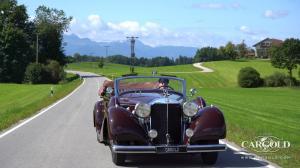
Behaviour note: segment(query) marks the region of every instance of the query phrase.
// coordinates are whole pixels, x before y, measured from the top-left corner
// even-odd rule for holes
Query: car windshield
[[[138,91],[157,90],[162,90],[166,89],[170,91],[174,91],[179,93],[184,94],[184,80],[178,78],[172,77],[163,76],[161,77],[142,77],[138,76],[140,77],[129,77],[121,78],[117,80],[116,87],[118,90],[118,94],[121,94],[127,92]]]

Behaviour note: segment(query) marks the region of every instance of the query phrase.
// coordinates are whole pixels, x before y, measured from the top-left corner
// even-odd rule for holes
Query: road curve
[[[214,70],[206,67],[202,66],[203,63],[201,62],[199,63],[194,63],[193,65],[194,67],[202,69],[201,73],[202,72],[205,73],[214,72]]]
[[[96,137],[95,130],[92,123],[92,112],[94,103],[98,100],[97,91],[100,84],[106,79],[90,73],[80,73],[83,77],[85,81],[83,85],[75,92],[70,96],[31,121],[0,138],[0,167],[3,168],[94,168],[105,168],[116,167],[112,162],[109,148],[97,142]],[[168,156],[164,155],[154,156],[147,156],[140,155],[129,157],[127,167],[134,167],[199,167],[203,166],[200,157],[196,156],[191,157],[189,156],[176,155]],[[226,152],[220,153],[216,167],[263,167],[268,166],[268,162],[248,159],[242,159],[246,156],[229,148]]]

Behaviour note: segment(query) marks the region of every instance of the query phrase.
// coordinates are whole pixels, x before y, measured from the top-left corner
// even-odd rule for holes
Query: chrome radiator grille
[[[170,140],[169,143],[172,144],[181,144],[182,142],[182,119],[181,121],[182,113],[182,108],[180,104],[155,104],[151,106],[151,125],[152,129],[156,129],[158,133],[158,136],[153,141],[154,144],[167,144],[167,138],[166,136],[167,132],[170,136]]]

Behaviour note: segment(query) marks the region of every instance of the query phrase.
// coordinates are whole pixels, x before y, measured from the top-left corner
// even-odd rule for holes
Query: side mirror
[[[194,96],[197,92],[198,91],[194,88],[191,88],[190,91],[191,96]]]
[[[110,95],[113,91],[112,87],[107,87],[106,89],[106,93]]]

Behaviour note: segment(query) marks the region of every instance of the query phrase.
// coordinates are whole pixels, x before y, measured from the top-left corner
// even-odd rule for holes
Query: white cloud
[[[285,17],[289,14],[288,13],[287,11],[277,10],[279,11],[270,10],[266,10],[264,13],[264,17],[272,19],[277,19]]]
[[[88,20],[91,26],[100,26],[102,22],[100,16],[99,15],[95,15],[93,14],[88,16]]]
[[[226,42],[226,40],[223,36],[215,34],[195,31],[183,30],[177,31],[171,30],[155,22],[149,22],[142,23],[135,21],[109,22],[102,20],[100,16],[96,15],[91,15],[84,21],[75,19],[71,22],[69,31],[65,34],[74,34],[82,38],[88,38],[94,41],[101,42],[122,41],[126,40],[126,36],[138,36],[141,41],[146,44],[152,46],[172,45],[179,46],[192,46],[196,47],[205,46],[217,46]]]
[[[249,35],[263,35],[268,34],[268,31],[261,29],[254,29],[245,25],[243,25],[239,27],[238,30],[244,34]]]
[[[252,30],[247,26],[243,25],[244,26],[240,26],[239,30],[244,33],[247,34],[253,35],[258,33]]]

